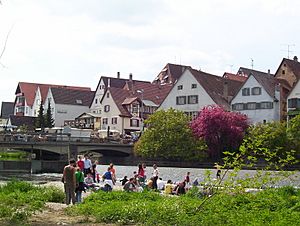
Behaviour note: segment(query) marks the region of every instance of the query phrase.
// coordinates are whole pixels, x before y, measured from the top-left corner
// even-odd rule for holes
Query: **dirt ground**
[[[29,220],[28,224],[34,226],[42,226],[63,225],[71,225],[80,226],[84,225],[91,226],[113,226],[113,224],[102,224],[94,223],[92,218],[86,219],[85,220],[82,216],[78,217],[74,216],[69,216],[64,213],[64,209],[68,206],[66,204],[56,203],[49,203],[51,202],[47,203],[45,208],[42,212],[38,212],[31,216]]]

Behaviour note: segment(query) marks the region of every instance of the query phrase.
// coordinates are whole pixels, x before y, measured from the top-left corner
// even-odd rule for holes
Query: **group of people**
[[[79,203],[82,201],[82,192],[84,192],[88,189],[101,189],[105,191],[111,191],[116,181],[115,170],[114,166],[111,162],[106,172],[100,177],[99,173],[97,171],[97,166],[98,162],[96,160],[93,164],[88,155],[84,155],[84,160],[81,155],[76,162],[75,159],[70,159],[68,165],[64,167],[62,179],[64,186],[66,198],[66,204],[69,205],[72,201],[72,204]],[[104,187],[100,188],[99,183],[101,179],[104,183]]]
[[[68,165],[64,167],[63,175],[62,179],[64,184],[66,199],[66,204],[68,205],[72,202],[73,204],[82,202],[82,193],[91,188],[92,189],[96,190],[100,189],[104,191],[112,191],[113,188],[117,181],[116,172],[113,164],[111,163],[104,174],[100,175],[97,171],[97,167],[98,161],[91,161],[88,155],[84,155],[84,159],[80,155],[77,162],[73,159],[70,160]],[[184,179],[180,182],[174,183],[169,179],[166,184],[160,177],[160,173],[156,164],[153,165],[153,169],[151,177],[147,180],[146,173],[146,164],[139,163],[137,171],[134,171],[131,177],[124,176],[124,178],[120,180],[123,190],[129,192],[139,192],[145,189],[150,189],[164,191],[165,194],[170,195],[181,195],[186,193],[186,191],[190,189],[191,185],[190,176],[190,172],[187,173]],[[221,170],[218,168],[217,174],[217,178],[220,178]],[[103,180],[104,186],[100,187],[99,184]],[[198,185],[196,180],[192,184],[196,186]]]

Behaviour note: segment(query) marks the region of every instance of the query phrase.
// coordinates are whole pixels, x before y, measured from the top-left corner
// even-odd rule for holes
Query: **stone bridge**
[[[112,143],[100,143],[78,142],[53,141],[35,142],[16,141],[10,142],[12,141],[0,141],[0,147],[3,149],[13,149],[22,150],[28,152],[34,153],[37,159],[60,159],[62,156],[75,157],[80,154],[91,152],[99,153],[103,156],[120,157],[128,157],[133,155],[133,145],[126,144]]]

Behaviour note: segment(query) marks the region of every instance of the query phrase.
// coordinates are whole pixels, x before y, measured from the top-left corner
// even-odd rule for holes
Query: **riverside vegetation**
[[[131,192],[115,191],[108,193],[100,191],[93,193],[85,199],[83,203],[69,207],[63,211],[71,217],[82,216],[81,223],[114,223],[117,225],[129,224],[142,225],[300,225],[300,190],[292,187],[270,188],[257,193],[234,192],[219,192],[208,202],[204,205],[200,205],[206,197],[197,187],[193,187],[186,195],[180,196],[163,196],[156,192],[151,191],[147,191],[140,193]],[[62,202],[64,197],[62,190],[52,187],[48,188],[35,186],[27,182],[12,181],[0,187],[0,215],[2,222],[24,225],[33,212],[39,211],[43,209],[46,202]]]

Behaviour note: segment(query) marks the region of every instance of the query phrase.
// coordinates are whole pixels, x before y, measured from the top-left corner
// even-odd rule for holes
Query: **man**
[[[72,200],[72,204],[75,204],[76,200],[75,196],[76,180],[75,174],[76,170],[76,162],[74,159],[70,159],[69,161],[69,165],[65,166],[63,172],[63,179],[65,192],[66,198],[66,204],[69,205]]]
[[[159,172],[156,164],[154,164],[153,167],[153,172],[152,176],[153,180],[153,184],[152,185],[153,189],[157,190],[158,188],[157,183]]]
[[[90,159],[89,158],[88,154],[85,154],[84,157],[84,176],[86,177],[88,173],[91,173],[92,165],[92,163]]]
[[[123,187],[124,191],[131,192],[136,191],[136,187],[134,183],[134,178],[130,178],[129,181],[127,181]]]

